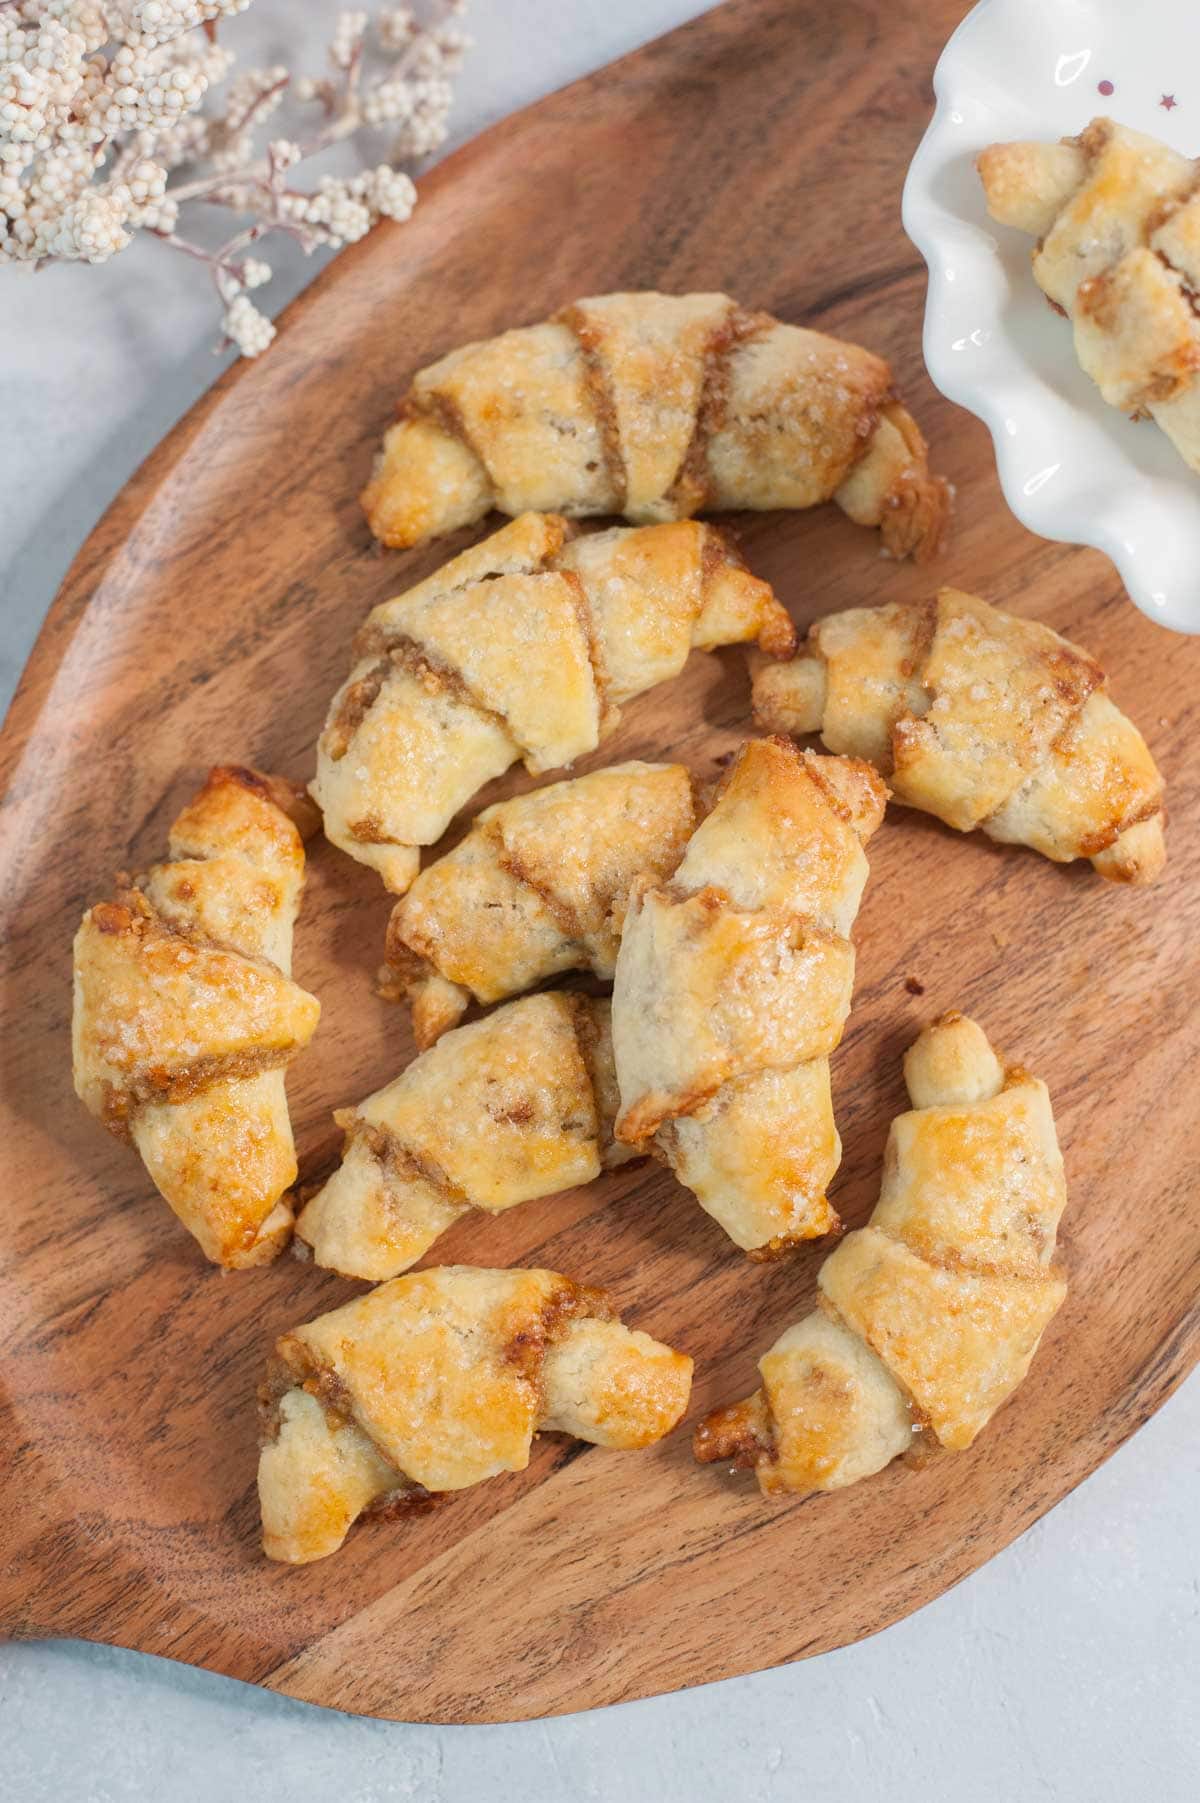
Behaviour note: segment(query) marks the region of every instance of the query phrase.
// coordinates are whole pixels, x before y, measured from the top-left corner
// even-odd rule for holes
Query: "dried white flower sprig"
[[[284,67],[242,70],[226,83],[219,108],[198,111],[211,89],[229,75],[234,56],[217,37],[218,23],[246,9],[251,0],[0,0],[0,261],[38,268],[53,260],[106,261],[144,231],[208,265],[222,305],[223,342],[252,357],[269,346],[276,329],[249,296],[271,278],[271,265],[247,253],[271,232],[286,232],[308,252],[360,239],[380,217],[407,220],[417,199],[411,178],[397,164],[418,162],[445,141],[454,74],[470,41],[454,22],[466,0],[430,0],[422,19],[409,7],[382,8],[371,21],[365,9],[339,12],[328,53],[329,75],[297,79]],[[389,128],[394,135],[389,160],[349,178],[324,175],[310,192],[295,186],[296,165],[365,128]],[[179,233],[180,207],[191,202],[230,209],[248,221],[215,251]],[[315,122],[295,135],[254,142],[287,97]]]

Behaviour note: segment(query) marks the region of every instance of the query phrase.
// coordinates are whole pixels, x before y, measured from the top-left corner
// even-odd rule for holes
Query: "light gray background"
[[[146,1656],[67,1643],[0,1648],[0,1795],[17,1803],[116,1803],[162,1796],[172,1803],[283,1803],[492,1800],[630,1799],[632,1803],[756,1803],[758,1799],[995,1803],[1052,1797],[1090,1803],[1193,1803],[1200,1794],[1200,1381],[1194,1379],[1113,1461],[1007,1552],[925,1611],[862,1646],[791,1668],[670,1697],[541,1724],[471,1729],[412,1727],[338,1716]],[[67,563],[102,509],[162,434],[213,379],[213,308],[203,272],[153,244],[133,249],[107,270],[57,269],[32,280],[0,275],[0,366],[4,401],[0,517],[5,596],[0,628],[0,692],[7,696]],[[468,23],[478,42],[459,87],[455,140],[700,10],[692,0],[477,0]],[[313,61],[329,9],[311,0],[260,0],[229,29],[249,60]],[[265,295],[273,309],[299,287],[312,267],[298,259]]]

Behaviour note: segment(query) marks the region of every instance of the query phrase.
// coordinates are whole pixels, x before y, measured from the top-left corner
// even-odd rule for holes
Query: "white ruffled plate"
[[[1200,632],[1200,481],[1151,422],[1135,424],[1107,405],[1076,363],[1069,324],[1055,314],[1031,278],[1031,239],[990,221],[973,159],[993,141],[1075,134],[1099,113],[1156,135],[1188,155],[1200,152],[1200,9],[1173,0],[983,0],[952,36],[935,70],[936,112],[909,170],[903,201],[903,224],[930,267],[923,350],[932,379],[947,396],[979,416],[991,429],[1005,499],[1026,526],[1047,538],[1094,545],[1113,559],[1136,606],[1152,618],[1181,632]]]

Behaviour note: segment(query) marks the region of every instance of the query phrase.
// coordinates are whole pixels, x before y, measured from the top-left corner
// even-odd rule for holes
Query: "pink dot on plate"
[[[1112,95],[1114,91],[1114,84],[1109,80],[1103,80],[1098,83],[1098,92],[1103,96],[1107,97]]]

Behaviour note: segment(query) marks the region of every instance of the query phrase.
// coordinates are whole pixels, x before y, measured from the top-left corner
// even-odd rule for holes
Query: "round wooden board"
[[[1136,614],[1101,557],[1033,540],[1004,510],[984,430],[933,394],[920,366],[923,272],[898,223],[901,179],[928,112],[930,69],[961,7],[917,0],[767,0],[727,6],[493,130],[430,175],[415,220],[346,252],[290,312],[269,356],[228,373],[138,473],[79,556],[31,660],[4,739],[3,889],[6,1204],[0,1224],[1,1513],[0,1620],[9,1635],[75,1634],[173,1656],[329,1705],[406,1720],[487,1721],[563,1712],[724,1677],[842,1645],[883,1627],[960,1580],[1055,1503],[1157,1408],[1199,1355],[1195,1007],[1200,962],[1198,644],[1167,636]],[[945,579],[1070,632],[1101,658],[1167,771],[1172,805],[1171,866],[1159,889],[1135,894],[897,811],[877,837],[860,925],[858,999],[833,1075],[846,1156],[833,1197],[851,1225],[871,1210],[888,1119],[904,1104],[898,1058],[923,1019],[953,1004],[976,1012],[1000,1045],[1050,1081],[1071,1181],[1064,1240],[1073,1286],[1024,1388],[969,1455],[887,1473],[846,1493],[768,1506],[750,1481],[692,1465],[687,1431],[642,1456],[540,1441],[527,1471],[480,1486],[424,1519],[362,1526],[333,1560],[298,1570],[269,1565],[257,1551],[255,1381],[275,1335],[347,1297],[353,1287],[293,1262],[228,1278],[205,1266],[126,1150],[100,1132],[71,1095],[68,945],[81,910],[119,869],[160,856],[169,819],[210,763],[233,758],[307,777],[323,712],[366,608],[441,562],[448,547],[402,557],[372,548],[354,497],[408,374],[453,344],[542,316],[578,294],[649,285],[728,289],[750,304],[866,342],[888,355],[959,496],[955,538],[933,574],[882,561],[876,539],[830,511],[741,521],[749,563],[774,582],[800,622],[849,603],[918,596]],[[612,1286],[631,1320],[697,1355],[693,1416],[752,1387],[756,1354],[812,1299],[820,1246],[774,1267],[746,1263],[668,1174],[646,1167],[448,1234],[437,1260],[545,1263]],[[296,975],[324,1001],[319,1037],[289,1078],[303,1166],[314,1171],[335,1154],[331,1109],[371,1091],[412,1056],[405,1018],[372,995],[389,902],[369,873],[318,842],[299,934]],[[748,689],[741,655],[696,656],[682,679],[633,703],[601,758],[685,757],[707,776],[747,729]]]

